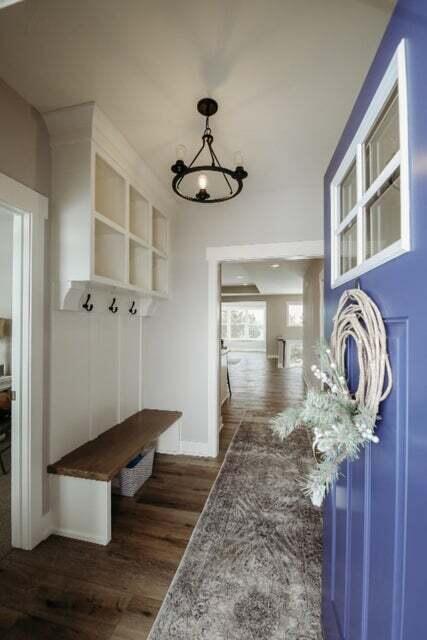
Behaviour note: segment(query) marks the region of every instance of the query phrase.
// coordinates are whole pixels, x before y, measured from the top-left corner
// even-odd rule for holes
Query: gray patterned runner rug
[[[150,635],[148,640],[321,640],[320,618],[321,568],[321,514],[302,494],[298,482],[312,454],[306,432],[302,429],[297,430],[283,443],[272,434],[268,426],[268,416],[253,411],[242,423],[231,444],[226,457]]]

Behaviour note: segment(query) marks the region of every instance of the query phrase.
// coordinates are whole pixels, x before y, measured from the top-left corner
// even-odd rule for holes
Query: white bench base
[[[52,533],[62,536],[103,545],[107,545],[111,539],[111,482],[56,475],[50,475],[50,482],[53,518],[53,524]]]

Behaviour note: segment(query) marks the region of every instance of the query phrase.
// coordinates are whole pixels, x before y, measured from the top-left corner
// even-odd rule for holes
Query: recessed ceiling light
[[[249,283],[243,283],[243,286],[249,286]]]
[[[243,275],[239,275],[235,277],[240,280],[244,279],[244,276]]]
[[[271,265],[271,268],[276,269],[280,267],[280,264],[279,263],[275,263]]]

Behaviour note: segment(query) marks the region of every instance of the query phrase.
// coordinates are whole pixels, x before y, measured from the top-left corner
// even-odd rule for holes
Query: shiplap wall
[[[49,459],[52,463],[66,453],[98,435],[118,422],[138,411],[142,403],[141,394],[142,387],[141,370],[142,344],[142,318],[128,315],[126,300],[119,301],[121,312],[114,314],[105,310],[108,302],[106,298],[97,304],[102,308],[89,313],[52,310],[51,349],[50,420],[54,428],[50,430],[49,447]]]

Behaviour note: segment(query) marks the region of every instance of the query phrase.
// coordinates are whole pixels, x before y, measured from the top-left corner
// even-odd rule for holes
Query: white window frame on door
[[[10,178],[0,173],[0,204],[14,217],[13,232],[12,338],[12,382],[15,398],[12,409],[12,500],[11,517],[13,546],[29,550],[35,547],[50,531],[49,513],[44,513],[44,492],[46,473],[44,442],[44,333],[45,227],[48,214],[48,202],[47,198]]]
[[[335,288],[409,251],[411,247],[410,236],[409,157],[406,58],[406,49],[405,40],[402,40],[395,53],[359,128],[342,161],[340,166],[331,183],[331,287]],[[400,166],[401,220],[401,238],[369,258],[365,258],[365,208],[379,188],[390,178]],[[400,141],[400,149],[369,188],[364,193],[363,184],[363,173],[364,161],[363,154],[364,144],[397,84],[398,88]],[[344,273],[340,274],[340,234],[354,220],[356,220],[357,230],[357,265]],[[340,221],[340,197],[341,185],[355,160],[357,169],[357,205]]]

